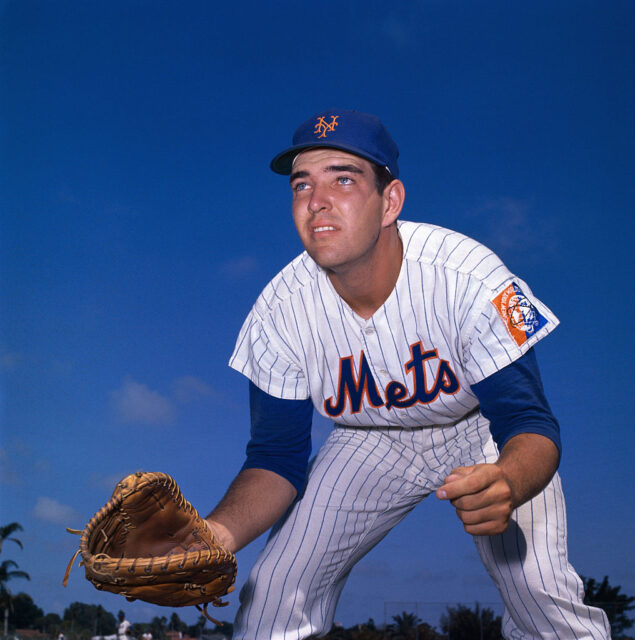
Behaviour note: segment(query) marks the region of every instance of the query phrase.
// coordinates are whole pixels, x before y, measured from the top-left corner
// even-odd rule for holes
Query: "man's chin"
[[[307,249],[307,252],[317,265],[323,269],[329,271],[337,268],[341,264],[342,260],[326,251],[312,250]]]

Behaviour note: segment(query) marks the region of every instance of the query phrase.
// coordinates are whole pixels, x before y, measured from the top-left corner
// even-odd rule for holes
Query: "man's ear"
[[[405,189],[403,184],[400,180],[396,179],[385,187],[382,197],[384,201],[384,210],[383,225],[388,226],[397,220],[403,206],[405,198]]]

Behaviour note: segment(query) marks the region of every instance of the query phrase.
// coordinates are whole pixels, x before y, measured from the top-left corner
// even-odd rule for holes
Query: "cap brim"
[[[312,148],[321,147],[339,149],[368,160],[382,167],[388,168],[384,162],[380,159],[364,152],[360,152],[360,150],[355,147],[341,143],[326,142],[314,142],[293,146],[283,151],[274,157],[270,164],[270,168],[276,173],[283,175],[291,175],[294,159],[301,151]]]

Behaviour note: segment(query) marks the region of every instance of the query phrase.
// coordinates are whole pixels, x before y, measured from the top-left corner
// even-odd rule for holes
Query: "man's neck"
[[[366,261],[357,267],[342,273],[329,272],[328,276],[337,292],[356,314],[367,320],[383,305],[392,292],[398,279],[402,264],[403,248],[400,236],[395,225],[387,239],[385,247],[378,254],[375,260]]]

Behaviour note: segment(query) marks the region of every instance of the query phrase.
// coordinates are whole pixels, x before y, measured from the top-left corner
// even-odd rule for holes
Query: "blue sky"
[[[24,551],[8,544],[3,553],[31,575],[31,582],[13,581],[13,591],[26,590],[44,610],[60,612],[76,599],[126,611],[133,622],[171,611],[95,591],[76,566],[66,590],[60,580],[78,541],[64,527],[80,528],[108,498],[116,481],[138,468],[173,474],[188,499],[203,513],[213,507],[240,466],[248,433],[246,382],[226,365],[239,329],[258,292],[301,248],[291,222],[287,181],[268,170],[269,159],[288,144],[296,125],[329,106],[379,114],[401,148],[401,176],[408,192],[402,218],[444,225],[475,237],[495,250],[558,316],[563,324],[536,348],[549,399],[561,425],[565,453],[561,466],[569,512],[570,559],[579,572],[600,579],[606,574],[628,594],[635,595],[632,555],[633,523],[634,247],[633,4],[622,0],[515,3],[475,0],[272,2],[26,1],[0,3],[0,176],[1,372],[0,522],[21,522]],[[450,506],[430,497],[358,565],[341,599],[336,619],[347,625],[410,608],[405,602],[498,602],[498,597]],[[263,539],[238,554],[240,587]],[[317,419],[313,436],[317,447],[331,427]],[[219,616],[233,618],[237,594]],[[184,608],[178,615],[192,622],[199,613]]]

